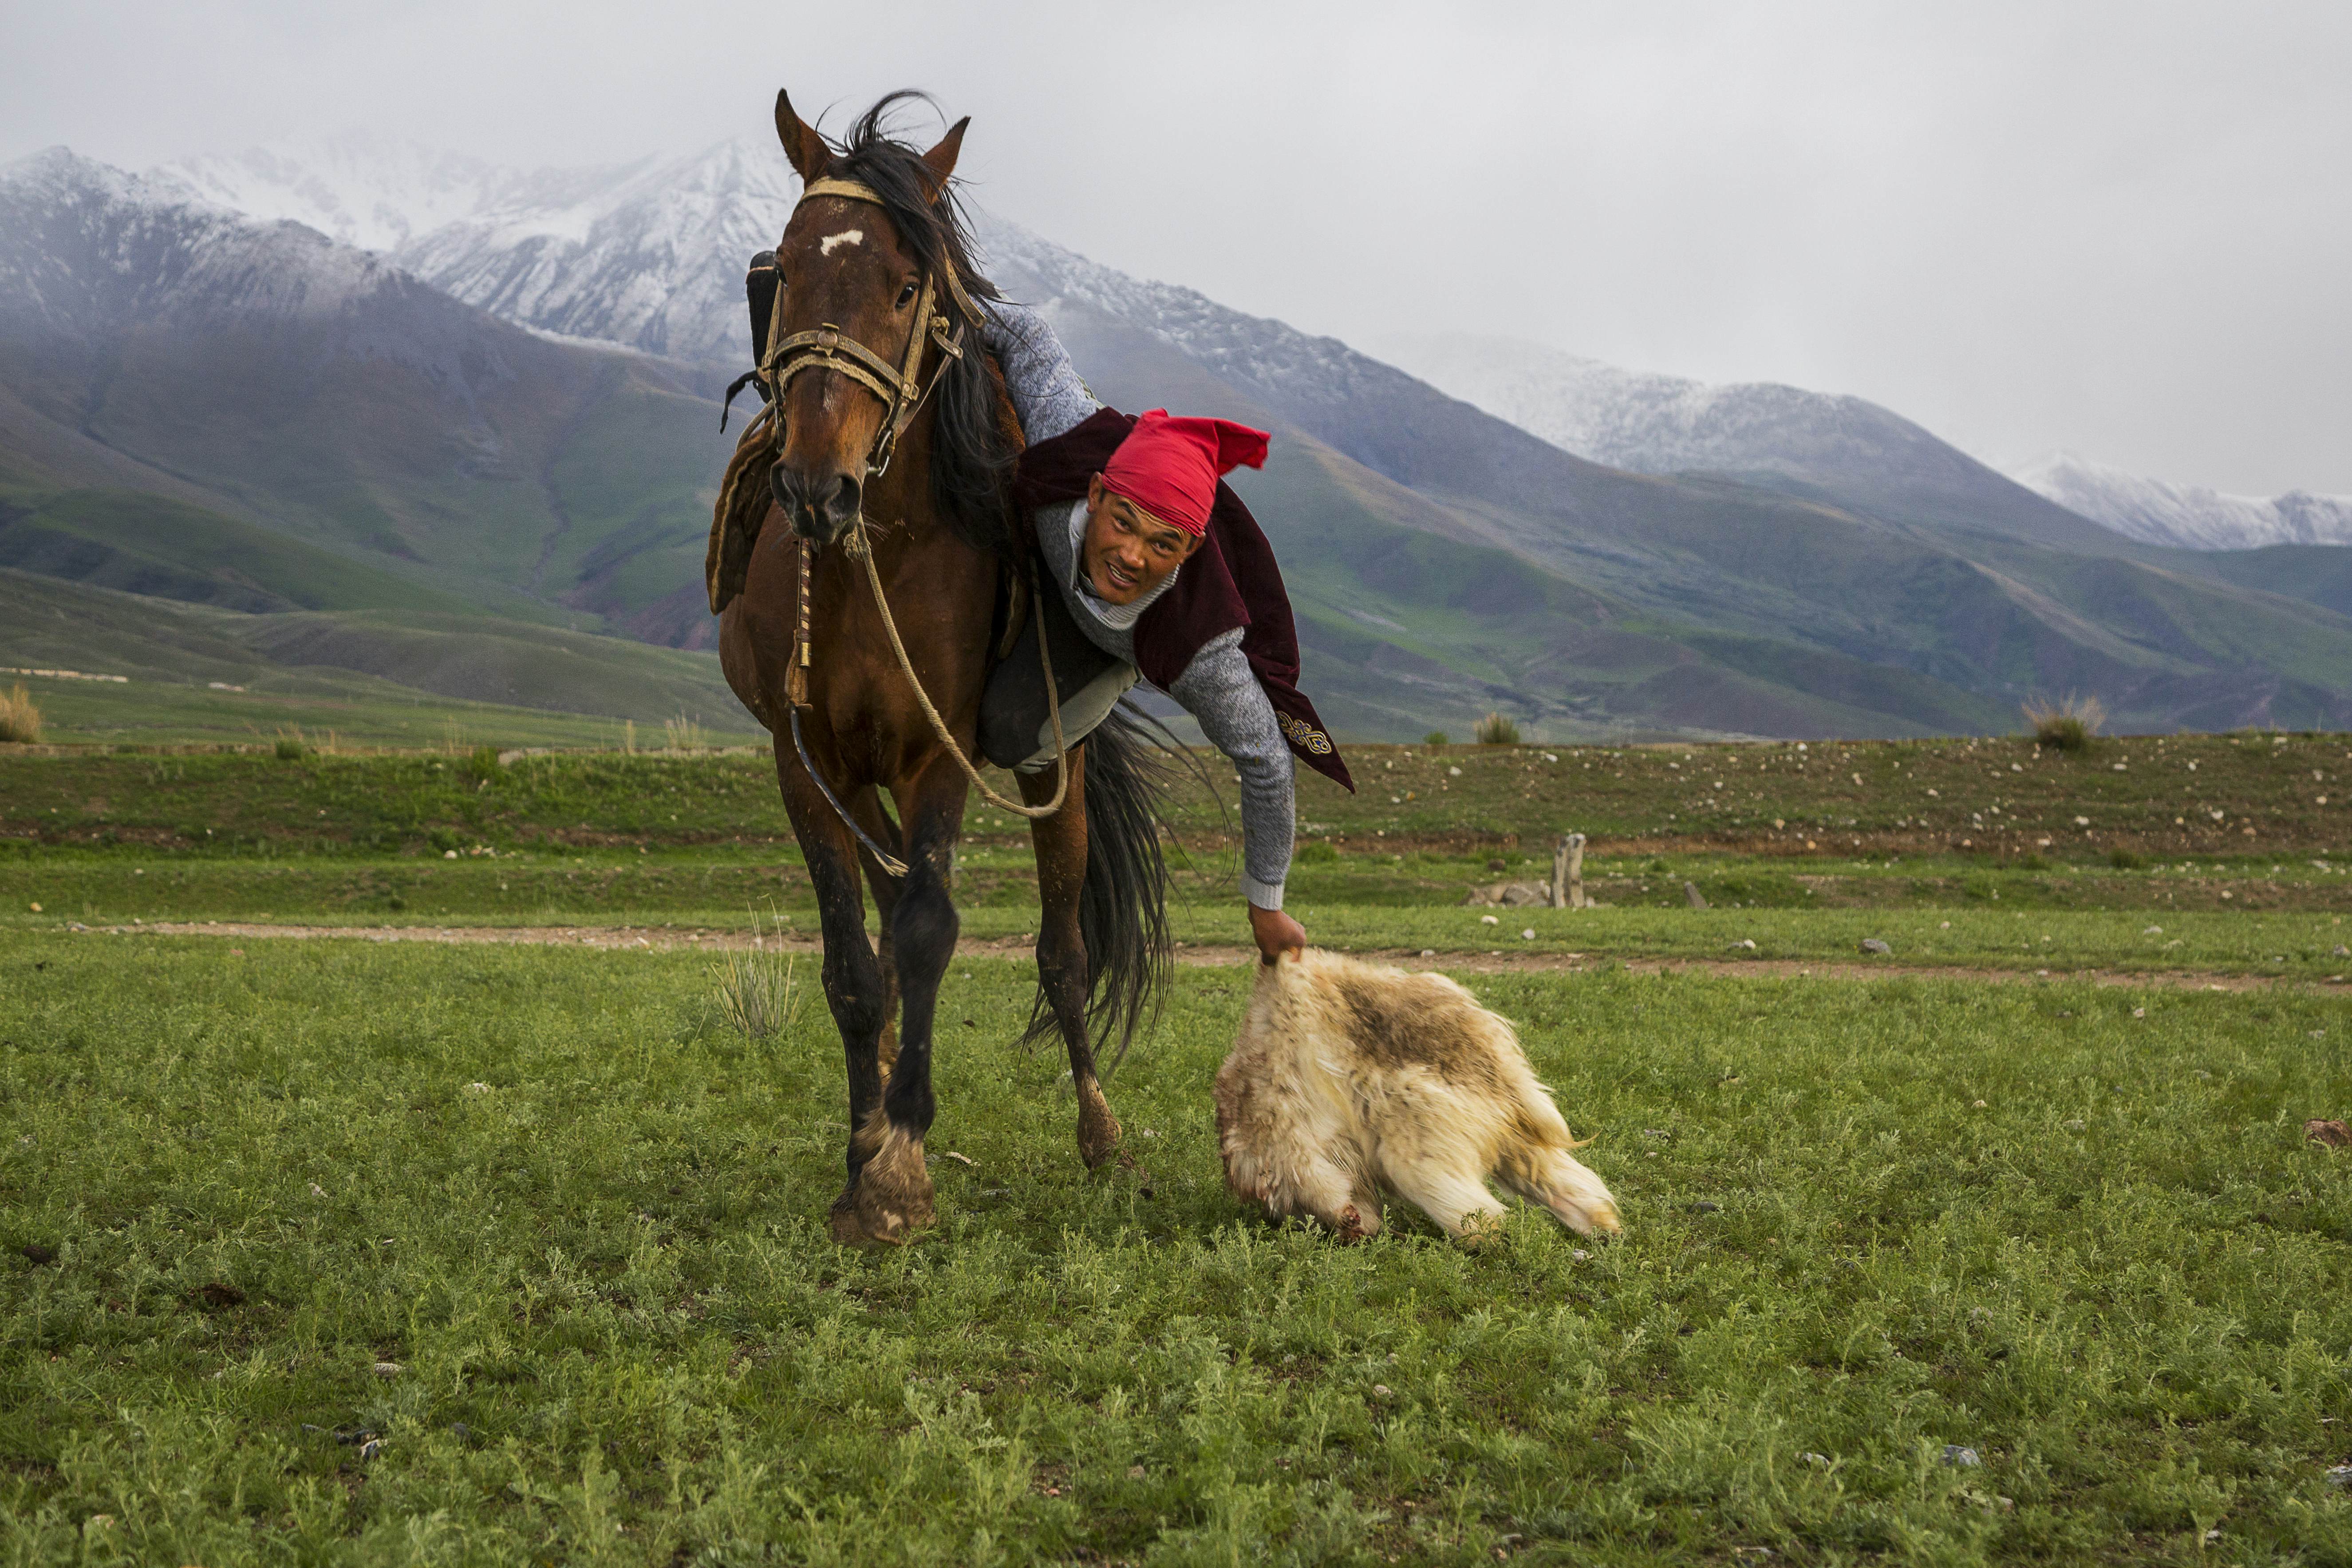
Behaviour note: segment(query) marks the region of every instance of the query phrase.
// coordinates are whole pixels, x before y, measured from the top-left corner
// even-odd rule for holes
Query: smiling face
[[[1094,595],[1113,605],[1126,605],[1153,589],[1200,546],[1202,539],[1165,523],[1106,487],[1100,473],[1089,479],[1087,517],[1081,545],[1081,567]]]

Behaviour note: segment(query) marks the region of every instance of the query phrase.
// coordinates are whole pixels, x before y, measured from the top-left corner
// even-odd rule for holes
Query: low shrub
[[[1520,732],[1513,721],[1496,711],[1491,711],[1474,727],[1474,739],[1481,745],[1517,745],[1521,740]]]
[[[2038,746],[2074,753],[2084,751],[2106,718],[2103,705],[2097,698],[2071,696],[2056,703],[2031,700],[2021,708]]]
[[[1431,749],[1440,749],[1445,747],[1451,743],[1449,735],[1444,731],[1433,730],[1424,736],[1423,743]]]
[[[23,683],[19,682],[9,692],[0,695],[0,743],[37,744],[43,734],[43,717]]]

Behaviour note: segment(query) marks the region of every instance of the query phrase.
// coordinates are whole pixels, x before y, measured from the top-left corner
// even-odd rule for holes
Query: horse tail
[[[1083,790],[1087,832],[1087,861],[1079,903],[1079,922],[1087,964],[1087,1024],[1097,1055],[1108,1050],[1111,1066],[1122,1060],[1139,1028],[1157,1019],[1171,978],[1171,943],[1166,911],[1170,878],[1162,849],[1163,810],[1172,772],[1163,756],[1185,757],[1173,737],[1153,719],[1123,701],[1086,738]],[[1024,1045],[1057,1033],[1041,981]]]

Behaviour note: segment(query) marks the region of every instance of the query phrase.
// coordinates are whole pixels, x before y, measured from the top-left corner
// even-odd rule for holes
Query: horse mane
[[[1009,555],[1016,552],[1017,531],[1010,496],[1010,479],[1018,452],[1017,426],[1004,416],[1003,376],[981,344],[985,322],[965,321],[966,353],[944,364],[931,396],[931,485],[935,508],[957,534],[976,550]],[[925,271],[937,275],[943,260],[953,267],[967,294],[976,300],[1001,299],[999,289],[972,266],[969,225],[954,179],[931,200],[934,179],[919,151],[892,137],[886,123],[892,110],[906,101],[932,101],[913,89],[886,94],[855,122],[845,141],[835,143],[831,175],[862,182],[877,195],[899,237]],[[953,317],[961,309],[943,288],[937,307]]]

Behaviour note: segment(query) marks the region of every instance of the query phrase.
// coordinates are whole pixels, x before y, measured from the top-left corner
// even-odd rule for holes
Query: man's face
[[[1096,596],[1111,605],[1127,605],[1152,589],[1200,546],[1202,539],[1161,521],[1105,487],[1100,473],[1090,479],[1087,517],[1081,547],[1082,572]]]

